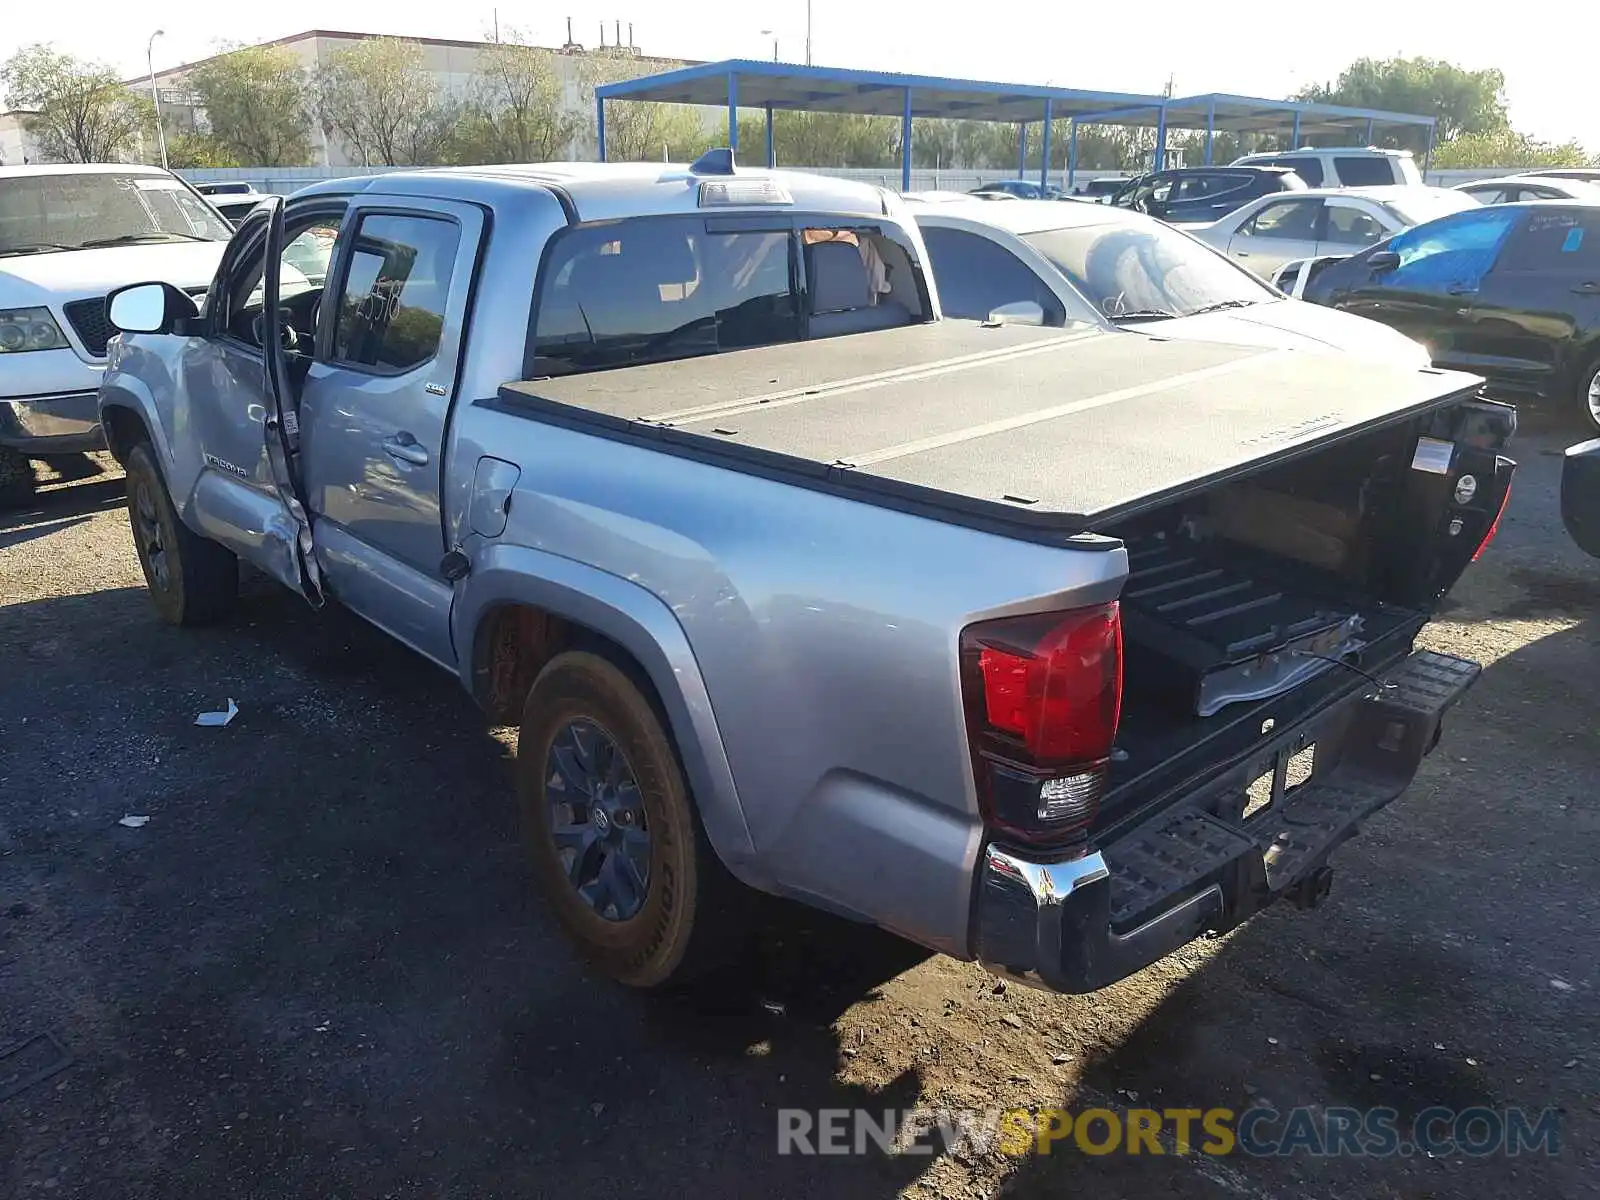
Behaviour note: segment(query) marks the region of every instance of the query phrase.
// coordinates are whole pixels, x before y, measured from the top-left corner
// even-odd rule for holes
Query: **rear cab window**
[[[828,318],[844,332],[927,320],[930,308],[909,251],[880,224],[830,217],[693,215],[629,218],[573,227],[557,236],[546,255],[537,290],[529,371],[534,376],[562,375],[805,339]]]

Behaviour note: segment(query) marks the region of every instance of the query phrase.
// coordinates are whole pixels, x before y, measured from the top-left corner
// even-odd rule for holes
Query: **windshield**
[[[1114,319],[1134,315],[1183,316],[1214,308],[1274,300],[1279,294],[1186,234],[1153,221],[1103,224],[1050,230],[1023,235],[1023,239],[1045,255],[1103,314]]]
[[[1384,204],[1408,225],[1418,225],[1448,214],[1479,206],[1479,201],[1469,193],[1445,190],[1436,192],[1429,191],[1385,200]]]
[[[230,226],[176,178],[170,176],[106,173],[0,176],[0,256],[117,245],[192,240],[219,241],[231,237]]]

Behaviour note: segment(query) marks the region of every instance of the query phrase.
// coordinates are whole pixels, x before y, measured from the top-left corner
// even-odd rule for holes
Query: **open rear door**
[[[323,603],[322,582],[313,547],[311,518],[301,472],[298,386],[292,375],[281,331],[283,326],[280,308],[280,270],[284,244],[284,208],[282,198],[272,197],[262,203],[271,207],[264,255],[263,278],[263,395],[267,411],[264,429],[267,456],[278,497],[296,528],[295,548],[299,579],[298,591],[316,608]]]

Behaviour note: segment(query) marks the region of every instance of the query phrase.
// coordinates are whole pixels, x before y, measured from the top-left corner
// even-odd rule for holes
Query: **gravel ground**
[[[144,597],[115,474],[51,486],[31,510],[0,514],[0,1044],[50,1034],[71,1064],[0,1101],[0,1196],[180,1199],[601,1196],[1061,1196],[1083,1188],[1100,1197],[1571,1197],[1600,1195],[1600,972],[1596,963],[1599,744],[1592,717],[1600,670],[1600,569],[1565,542],[1556,512],[1557,451],[1578,433],[1525,418],[1518,488],[1498,541],[1424,638],[1488,665],[1413,787],[1339,854],[1332,897],[1313,913],[1274,909],[1228,937],[1198,944],[1097,996],[1067,998],[996,986],[982,971],[825,918],[785,911],[742,970],[676,1000],[638,996],[585,975],[532,895],[508,785],[514,733],[488,728],[453,682],[348,618],[316,617],[265,582],[252,582],[237,618],[220,629],[183,633],[158,625]],[[1403,1121],[1429,1105],[1560,1108],[1562,1137],[1557,1156],[1329,1159],[1081,1154],[779,1157],[776,1109],[1036,1106],[1243,1108],[1261,1103],[1396,1108]],[[0,1061],[0,1086],[52,1064],[55,1045],[39,1039]],[[195,728],[194,716],[236,698],[241,714],[227,729]]]

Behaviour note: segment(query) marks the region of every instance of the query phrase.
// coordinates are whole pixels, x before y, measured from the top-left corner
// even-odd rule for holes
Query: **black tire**
[[[129,515],[136,551],[154,606],[163,620],[172,625],[193,626],[216,622],[230,612],[238,597],[238,564],[236,556],[221,545],[193,533],[178,517],[148,442],[140,442],[129,451],[125,465]]]
[[[1580,371],[1576,388],[1576,396],[1588,426],[1593,433],[1600,434],[1600,358],[1596,358]]]
[[[619,667],[597,654],[574,650],[557,656],[540,672],[527,697],[520,733],[517,774],[529,854],[537,880],[565,933],[589,962],[611,979],[640,989],[684,985],[725,963],[743,948],[749,933],[750,894],[726,871],[704,833],[672,743],[652,703]],[[633,874],[627,902],[638,907],[624,914],[616,892],[600,884],[610,859],[603,840],[573,849],[574,830],[597,838],[590,797],[566,788],[553,750],[559,745],[578,746],[569,739],[574,728],[596,731],[622,754],[620,774],[631,778],[637,789],[613,793],[631,797],[626,809],[642,811],[642,822],[627,810],[602,826],[604,837],[646,834],[649,848],[630,852],[648,859],[648,872]],[[574,880],[580,859],[595,864],[587,898]],[[558,846],[556,830],[559,807],[567,847]],[[602,750],[591,740],[590,761],[602,760]]]
[[[0,446],[0,507],[11,507],[26,504],[35,494],[35,477],[31,460],[20,451],[10,446]]]

